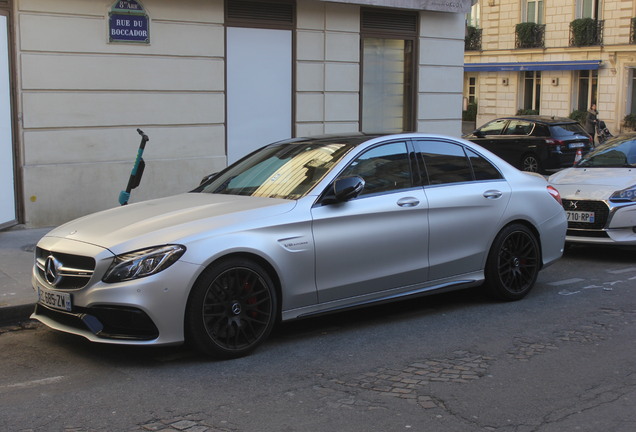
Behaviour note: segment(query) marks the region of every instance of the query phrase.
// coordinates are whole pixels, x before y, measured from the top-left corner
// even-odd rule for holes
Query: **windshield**
[[[193,191],[195,192],[290,199],[297,199],[308,193],[344,155],[354,148],[353,144],[346,142],[339,143],[331,141],[327,142],[315,141],[304,141],[302,142],[287,142],[268,146],[237,162]]]
[[[604,145],[598,147],[593,151],[585,156],[577,165],[577,167],[603,167],[607,168],[636,167],[636,135],[627,139],[623,138],[609,141]]]

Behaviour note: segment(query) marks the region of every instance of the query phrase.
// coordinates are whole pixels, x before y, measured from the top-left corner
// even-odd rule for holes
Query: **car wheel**
[[[215,263],[204,271],[194,286],[189,299],[185,318],[188,339],[197,349],[213,357],[226,359],[240,357],[248,354],[258,347],[270,334],[277,317],[277,295],[273,282],[265,270],[259,265],[252,261],[240,258],[236,258]]]
[[[485,272],[486,287],[491,295],[502,300],[512,301],[521,299],[527,295],[535,284],[540,268],[540,256],[539,245],[535,235],[526,226],[519,224],[514,224],[506,227],[498,234],[494,241],[488,256]]]
[[[521,166],[522,171],[524,171],[540,173],[541,171],[540,163],[534,154],[527,154],[522,157]]]

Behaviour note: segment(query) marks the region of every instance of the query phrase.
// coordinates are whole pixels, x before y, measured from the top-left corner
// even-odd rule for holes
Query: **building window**
[[[385,131],[389,132],[414,131],[415,69],[415,47],[418,31],[418,13],[389,11],[380,9],[363,9],[361,24],[362,75],[361,102],[361,130],[365,132]]]
[[[524,0],[525,6],[523,9],[525,13],[524,22],[529,22],[539,24],[544,24],[544,4],[543,0]]]
[[[473,5],[472,5],[470,10],[466,16],[466,25],[470,27],[480,28],[480,7],[479,0],[477,2]]]
[[[597,104],[598,74],[597,70],[591,71],[582,70],[577,72],[578,78],[577,110],[585,111],[593,104]]]
[[[601,0],[577,0],[577,18],[585,18],[600,19],[601,5]]]
[[[476,103],[477,99],[477,77],[475,76],[468,76],[468,81],[466,91],[466,96],[468,104],[472,104]]]
[[[630,68],[630,88],[628,104],[627,111],[630,114],[636,114],[636,69]]]
[[[523,73],[523,94],[522,109],[526,111],[535,111],[538,113],[540,110],[540,100],[541,78],[541,71],[527,71]]]

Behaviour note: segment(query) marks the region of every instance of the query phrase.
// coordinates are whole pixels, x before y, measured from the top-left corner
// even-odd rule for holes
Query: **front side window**
[[[365,180],[365,186],[361,195],[380,193],[409,188],[413,186],[412,177],[412,173],[407,150],[406,143],[402,142],[395,142],[382,145],[367,151],[352,162],[340,175],[340,177],[353,176],[359,176]]]
[[[508,125],[505,131],[505,135],[529,135],[532,131],[533,127],[533,123],[525,121],[517,120],[511,120]]]
[[[490,122],[480,128],[479,131],[482,135],[501,135],[506,124],[507,120],[503,119],[499,119]]]

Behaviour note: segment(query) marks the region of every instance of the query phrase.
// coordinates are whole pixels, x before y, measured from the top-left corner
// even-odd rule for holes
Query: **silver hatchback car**
[[[539,271],[562,256],[566,230],[566,217],[557,191],[540,176],[522,173],[493,154],[466,140],[416,133],[395,135],[358,135],[291,139],[266,146],[209,178],[192,192],[111,209],[72,221],[51,231],[37,244],[32,283],[40,298],[32,317],[57,330],[80,335],[94,342],[145,345],[174,344],[190,341],[197,349],[221,359],[248,355],[268,337],[276,321],[294,319],[418,295],[484,285],[491,294],[502,300],[520,300],[533,288]]]

